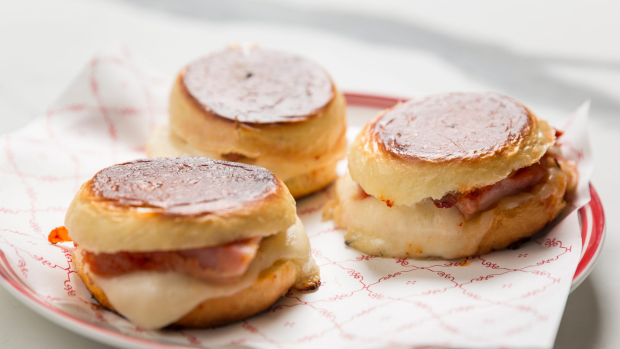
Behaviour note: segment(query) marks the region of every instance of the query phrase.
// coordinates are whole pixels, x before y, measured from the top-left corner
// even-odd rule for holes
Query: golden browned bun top
[[[88,182],[94,198],[107,201],[114,205],[122,206],[145,207],[158,209],[161,214],[182,216],[207,214],[227,210],[266,198],[277,191],[279,183],[272,173],[261,167],[197,157],[187,157],[183,158],[162,158],[138,160],[112,166],[100,171]]]
[[[162,158],[135,161],[112,166],[102,170],[80,188],[66,213],[65,224],[71,238],[82,247],[92,252],[115,253],[121,251],[139,252],[144,251],[165,251],[216,246],[248,238],[269,236],[288,229],[297,219],[294,199],[282,181],[266,169],[255,166],[196,157]]]
[[[435,162],[440,162],[479,158],[500,152],[504,149],[517,144],[530,132],[532,121],[529,111],[521,104],[508,97],[493,93],[447,93],[434,95],[419,99],[413,99],[387,112],[371,126],[376,138],[385,151],[401,159]]]
[[[203,57],[188,65],[182,73],[183,81],[187,93],[209,112],[220,117],[244,123],[264,124],[303,121],[314,115],[328,104],[334,95],[332,80],[323,69],[309,60],[293,55],[276,51],[254,48],[242,47],[223,51]]]
[[[538,161],[555,141],[555,132],[545,121],[540,119],[524,106],[510,98],[494,93],[446,93],[409,101],[385,111],[365,126],[351,146],[348,157],[348,165],[351,176],[367,193],[391,205],[411,205],[427,198],[440,199],[448,193],[458,192],[462,193],[493,184],[507,177],[511,172],[530,165]]]

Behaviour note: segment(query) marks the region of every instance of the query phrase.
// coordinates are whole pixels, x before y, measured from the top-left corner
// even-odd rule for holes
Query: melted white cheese
[[[337,188],[340,205],[340,225],[348,229],[345,238],[348,245],[365,253],[383,257],[424,258],[438,257],[447,259],[458,258],[476,253],[481,241],[490,229],[499,210],[513,209],[534,199],[544,198],[556,194],[559,172],[554,169],[549,169],[547,182],[532,192],[522,193],[501,199],[495,208],[480,213],[467,220],[456,207],[446,208],[436,208],[431,200],[424,200],[411,206],[395,205],[391,208],[375,197],[360,198],[359,186],[347,173],[338,183]]]
[[[121,314],[140,327],[147,329],[158,329],[175,322],[205,300],[233,295],[255,283],[260,272],[268,268],[279,260],[291,260],[299,265],[303,273],[311,273],[316,271],[316,264],[310,254],[310,247],[308,237],[302,224],[298,217],[296,223],[286,231],[263,239],[256,257],[252,262],[241,280],[232,284],[211,284],[189,276],[173,272],[163,272],[149,271],[135,272],[115,277],[102,277],[90,272],[91,279],[103,290],[112,306]]]

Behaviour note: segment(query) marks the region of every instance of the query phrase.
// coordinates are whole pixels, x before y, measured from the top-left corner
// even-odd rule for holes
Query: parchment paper
[[[159,75],[138,64],[128,49],[117,48],[96,55],[56,102],[41,116],[22,130],[0,137],[0,247],[6,267],[45,304],[100,327],[137,337],[185,345],[211,347],[238,345],[256,348],[371,348],[425,346],[452,347],[530,347],[550,348],[553,344],[581,251],[580,227],[575,209],[589,203],[588,183],[593,166],[587,131],[588,103],[579,108],[571,117],[561,141],[564,154],[576,162],[581,175],[578,194],[561,222],[516,250],[504,250],[468,260],[431,261],[374,258],[344,246],[343,231],[335,229],[333,222],[321,222],[321,209],[329,198],[329,192],[325,191],[298,202],[298,212],[307,230],[315,259],[321,267],[323,284],[316,293],[290,292],[266,312],[236,324],[212,329],[176,331],[142,331],[121,317],[96,305],[71,265],[72,244],[50,245],[46,237],[50,230],[63,224],[65,211],[79,186],[102,168],[124,161],[144,157],[144,142],[155,125],[166,120],[166,107],[172,77]]]

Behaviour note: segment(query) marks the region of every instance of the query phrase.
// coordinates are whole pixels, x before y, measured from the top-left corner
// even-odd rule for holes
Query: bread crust
[[[336,171],[337,162],[332,162],[322,167],[316,168],[292,178],[287,179],[284,183],[288,188],[294,198],[298,199],[313,193],[326,187],[335,180],[337,176]]]
[[[188,313],[169,326],[195,327],[206,327],[222,325],[241,320],[259,313],[267,309],[281,297],[293,286],[300,275],[300,268],[291,261],[280,261],[261,273],[258,280],[251,286],[230,296],[209,299],[201,303]],[[74,253],[73,258],[76,271],[93,297],[104,307],[115,312],[114,308],[110,303],[102,289],[95,284],[85,269],[81,255]]]
[[[282,181],[274,176],[275,189],[267,195],[256,200],[242,203],[222,210],[193,215],[173,215],[165,209],[140,205],[121,205],[118,201],[99,197],[93,191],[92,179],[84,184],[77,193],[68,210],[65,219],[65,225],[72,239],[91,252],[100,253],[115,253],[121,251],[143,252],[154,251],[165,251],[216,246],[257,236],[268,236],[287,229],[295,223],[296,219],[295,201]]]
[[[392,115],[401,108],[407,108],[411,101],[381,112],[374,120],[367,124],[352,144],[348,157],[348,167],[352,178],[369,194],[396,205],[411,205],[427,198],[440,199],[446,194],[452,192],[466,192],[495,183],[507,177],[512,171],[529,166],[538,161],[555,142],[555,132],[545,121],[540,119],[527,108],[519,104],[521,112],[525,111],[528,122],[515,136],[507,127],[504,143],[485,148],[480,151],[474,147],[462,150],[463,155],[444,153],[448,150],[438,149],[441,154],[431,154],[427,156],[417,156],[413,154],[395,154],[397,147],[386,147],[385,143],[393,140],[380,132],[382,118],[388,114]],[[481,115],[486,118],[481,124],[471,121],[465,131],[460,131],[463,139],[467,139],[468,131],[472,134],[484,134],[488,122],[491,126],[495,120],[491,112]],[[432,122],[429,122],[429,129],[418,130],[422,133],[440,132],[432,130]],[[450,105],[446,104],[440,112],[450,111]],[[412,129],[409,136],[414,138],[417,131]],[[509,115],[505,115],[508,125],[512,123]],[[408,117],[404,113],[396,118]],[[441,141],[449,145],[450,139]],[[432,120],[432,112],[426,117]],[[463,145],[456,144],[457,149]],[[426,145],[420,144],[420,148]]]
[[[195,102],[187,93],[182,82],[182,73],[175,81],[170,98],[170,105],[169,109],[171,130],[189,144],[200,150],[222,154],[236,153],[249,158],[258,158],[262,156],[276,156],[281,157],[290,156],[298,158],[311,157],[329,153],[340,140],[341,136],[346,132],[345,110],[346,104],[344,97],[334,86],[334,96],[327,105],[306,120],[292,123],[250,124],[233,121],[216,116]]]
[[[245,46],[233,47],[201,57],[188,64],[183,70],[183,86],[190,97],[211,114],[227,120],[240,122],[257,126],[280,123],[295,123],[304,121],[317,116],[319,111],[325,107],[333,97],[333,83],[325,70],[310,60],[284,52],[244,45]]]

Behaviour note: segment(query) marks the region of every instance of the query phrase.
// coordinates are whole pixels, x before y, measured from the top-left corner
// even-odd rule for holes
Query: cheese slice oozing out
[[[302,277],[317,272],[317,267],[310,253],[309,241],[302,223],[298,218],[296,223],[287,230],[263,239],[258,252],[248,269],[239,281],[232,284],[211,284],[183,274],[172,272],[140,271],[113,277],[102,277],[92,273],[88,274],[92,279],[104,292],[111,305],[121,314],[138,326],[145,329],[156,329],[164,327],[174,322],[208,299],[230,296],[254,284],[258,278],[260,272],[270,267],[279,260],[291,260],[299,265],[302,271]]]
[[[436,258],[453,259],[475,254],[482,240],[492,227],[497,217],[501,217],[502,210],[513,209],[532,200],[543,200],[549,197],[563,195],[566,174],[558,168],[552,167],[547,170],[545,180],[537,185],[531,190],[502,198],[495,206],[466,219],[465,215],[455,207],[445,208],[437,208],[432,200],[428,199],[410,206],[398,205],[391,207],[376,197],[360,195],[359,184],[354,181],[348,173],[339,180],[337,187],[340,208],[339,225],[347,229],[345,239],[350,246],[365,253],[377,256],[408,258]]]

